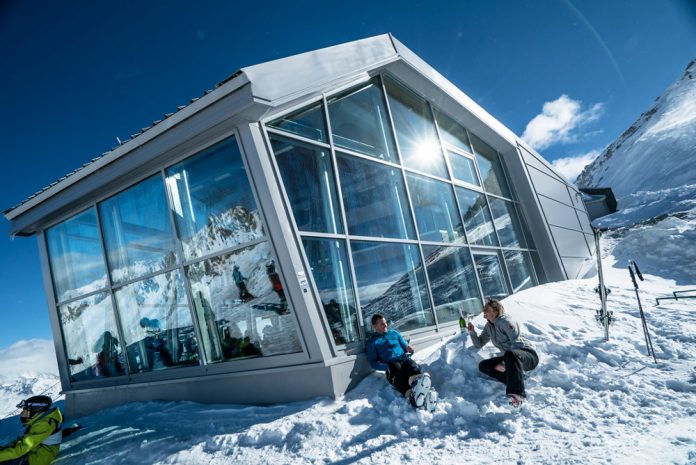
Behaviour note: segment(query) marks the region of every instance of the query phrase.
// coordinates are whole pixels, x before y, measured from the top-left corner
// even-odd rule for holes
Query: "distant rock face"
[[[693,60],[687,67],[682,77],[669,87],[663,95],[658,98],[653,106],[639,117],[619,138],[605,149],[599,157],[585,168],[575,183],[581,187],[611,187],[617,199],[640,191],[651,191],[672,188],[696,183],[696,99],[696,60]]]

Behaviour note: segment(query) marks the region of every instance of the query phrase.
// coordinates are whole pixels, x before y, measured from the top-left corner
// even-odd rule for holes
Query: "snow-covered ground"
[[[594,321],[599,304],[595,278],[548,284],[510,296],[504,301],[508,313],[518,321],[541,355],[540,366],[527,377],[529,400],[518,412],[510,412],[504,401],[504,386],[482,376],[477,369],[478,361],[495,353],[491,347],[476,353],[466,335],[458,335],[443,344],[417,353],[416,357],[431,374],[442,399],[435,413],[414,410],[386,382],[379,372],[369,376],[342,399],[317,398],[310,401],[264,407],[229,405],[204,405],[187,402],[152,402],[131,404],[77,419],[85,428],[67,439],[56,463],[63,465],[116,464],[381,464],[497,463],[536,464],[635,464],[696,463],[696,300],[669,301],[657,308],[655,298],[679,289],[695,289],[696,285],[678,287],[673,281],[647,274],[639,289],[658,363],[647,356],[635,293],[626,267],[610,255],[605,260],[606,283],[612,290],[608,303],[617,321],[610,328],[610,341],[604,341],[602,328]],[[0,437],[8,440],[21,432],[16,415],[0,423]],[[15,404],[28,390],[9,390],[9,384],[4,388],[3,405]],[[604,240],[605,254],[617,247],[616,238]],[[29,390],[50,386],[49,378]],[[473,321],[480,329],[484,321],[480,315]]]

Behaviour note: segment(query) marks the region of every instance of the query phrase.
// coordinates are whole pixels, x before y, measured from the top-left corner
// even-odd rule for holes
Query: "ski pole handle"
[[[644,281],[644,279],[642,275],[636,262],[634,261],[632,261],[633,266],[635,269],[635,271],[641,281]]]

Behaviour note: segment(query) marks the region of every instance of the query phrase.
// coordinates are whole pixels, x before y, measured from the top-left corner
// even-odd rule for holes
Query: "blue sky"
[[[412,1],[286,1],[244,2],[168,0],[131,2],[3,0],[0,4],[0,147],[4,167],[0,172],[0,208],[6,209],[117,144],[116,136],[123,140],[245,66],[389,31],[517,134],[524,135],[549,160],[594,154],[616,138],[682,73],[688,62],[696,57],[696,2],[683,0],[569,0]],[[0,349],[22,339],[51,337],[46,301],[35,238],[8,238],[6,221],[0,240]]]

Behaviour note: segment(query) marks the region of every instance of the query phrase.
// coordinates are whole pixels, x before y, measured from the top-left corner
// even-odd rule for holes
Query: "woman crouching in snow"
[[[538,365],[539,359],[537,354],[530,342],[521,336],[519,327],[517,323],[508,318],[500,301],[493,299],[489,299],[484,306],[483,315],[487,322],[479,337],[474,326],[470,321],[467,328],[471,337],[472,342],[478,350],[490,341],[504,354],[480,362],[479,371],[501,382],[506,384],[506,393],[512,406],[516,408],[520,407],[526,397],[524,382],[524,371],[531,371]]]

